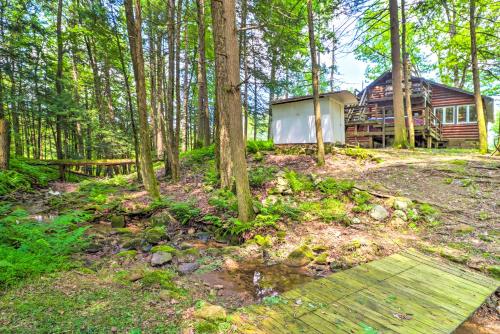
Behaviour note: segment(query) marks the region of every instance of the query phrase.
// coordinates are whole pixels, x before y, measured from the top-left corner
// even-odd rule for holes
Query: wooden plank
[[[245,311],[255,315],[251,321],[260,323],[254,328],[267,333],[364,333],[445,334],[451,332],[473,313],[498,286],[497,281],[484,277],[480,274],[468,271],[449,263],[442,264],[438,261],[415,251],[410,251],[403,254],[396,254],[306,284],[282,295],[283,302],[272,306],[259,305],[248,307]]]
[[[465,279],[477,284],[490,288],[495,286],[498,287],[500,283],[500,281],[494,279],[468,269],[461,266],[454,265],[441,259],[430,257],[423,254],[412,249],[410,249],[400,253],[400,255],[420,262],[438,269],[449,272],[449,273]]]

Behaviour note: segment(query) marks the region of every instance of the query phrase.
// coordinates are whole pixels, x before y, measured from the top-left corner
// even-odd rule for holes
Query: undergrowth
[[[76,265],[70,258],[71,254],[82,250],[86,244],[84,237],[85,227],[78,227],[76,223],[80,223],[89,219],[89,215],[80,211],[74,211],[68,214],[59,216],[48,222],[40,222],[30,219],[27,212],[21,209],[12,209],[7,205],[1,205],[0,215],[0,286],[9,286],[25,279],[35,277],[42,274],[71,268]]]

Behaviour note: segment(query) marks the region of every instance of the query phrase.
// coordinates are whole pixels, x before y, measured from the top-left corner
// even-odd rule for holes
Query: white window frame
[[[470,107],[472,106],[476,106],[473,104],[469,104],[467,105],[456,105],[450,106],[434,107],[434,114],[437,115],[438,109],[441,109],[440,114],[441,112],[441,121],[443,125],[458,124],[476,124],[477,122],[477,118],[476,121],[470,121]],[[466,120],[462,122],[458,122],[458,113],[459,107],[466,107]],[[446,119],[445,114],[447,108],[453,108],[453,121],[451,122],[445,122]]]
[[[441,121],[443,125],[448,124],[456,124],[456,110],[457,110],[456,106],[443,106],[442,109],[442,114]],[[446,109],[448,109],[449,108],[453,108],[453,118],[452,122],[446,122],[446,116],[445,118],[446,113]]]

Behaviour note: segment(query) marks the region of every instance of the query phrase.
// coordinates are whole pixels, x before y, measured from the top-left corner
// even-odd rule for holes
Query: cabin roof
[[[320,98],[332,97],[341,102],[345,104],[357,104],[357,99],[355,95],[349,91],[345,90],[339,90],[341,91],[336,91],[324,93],[320,94]],[[310,95],[306,95],[304,96],[300,96],[283,99],[280,99],[272,101],[271,105],[283,104],[302,101],[307,100],[312,100],[314,96]]]

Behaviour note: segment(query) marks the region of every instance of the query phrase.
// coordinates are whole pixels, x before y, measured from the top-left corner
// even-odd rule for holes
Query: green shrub
[[[354,182],[350,181],[342,180],[338,180],[338,181],[334,179],[329,177],[324,180],[320,181],[316,186],[318,190],[325,194],[334,196],[338,196],[349,191],[351,191],[354,186]]]
[[[261,187],[267,182],[273,179],[274,178],[276,173],[277,173],[277,168],[275,167],[271,167],[259,166],[255,168],[254,168],[249,171],[249,180],[250,186],[255,187]]]
[[[197,209],[192,202],[172,202],[168,205],[168,209],[181,224],[185,224],[195,219],[200,215],[201,211],[198,207]]]
[[[268,201],[263,205],[257,202],[256,205],[259,209],[262,214],[273,215],[277,215],[281,217],[288,217],[291,219],[299,219],[301,211],[297,208],[293,207],[286,203],[280,198],[273,203],[271,203]]]
[[[290,171],[286,171],[284,176],[285,178],[288,182],[293,192],[295,193],[303,191],[309,191],[313,189],[314,188],[312,180],[307,176],[298,173],[292,170],[288,170]]]
[[[22,159],[12,158],[10,162],[10,169],[5,171],[0,171],[0,195],[5,195],[17,191],[30,191],[35,186],[47,186],[50,181],[58,180],[59,176],[58,170],[55,167],[46,165],[33,165]]]
[[[194,149],[186,152],[182,152],[180,155],[181,158],[186,165],[197,165],[202,164],[207,161],[215,158],[215,146],[211,144],[211,146]]]
[[[88,217],[83,214],[74,214],[58,217],[48,222],[38,222],[30,219],[26,211],[18,209],[6,215],[5,211],[0,220],[0,286],[7,286],[12,285],[22,280],[58,270],[68,269],[76,265],[71,261],[70,255],[83,249],[87,243],[84,237],[86,227],[78,227],[74,224]]]
[[[218,189],[220,190],[215,191],[213,195],[209,200],[209,204],[215,207],[219,211],[224,211],[232,214],[237,212],[238,208],[237,199],[235,194],[228,190],[222,189]]]
[[[247,141],[247,151],[250,153],[256,153],[262,151],[273,151],[274,149],[274,143],[271,141],[270,141],[251,140]]]
[[[215,187],[219,184],[220,180],[219,175],[215,166],[215,162],[214,161],[210,161],[208,166],[205,171],[204,176],[204,183]]]

